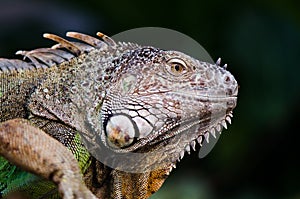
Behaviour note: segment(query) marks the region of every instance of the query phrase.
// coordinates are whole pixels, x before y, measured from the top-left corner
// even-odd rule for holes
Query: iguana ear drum
[[[105,130],[107,138],[107,142],[110,147],[118,149],[127,147],[134,143],[137,132],[137,128],[135,122],[133,122],[131,118],[128,116],[124,114],[118,114],[112,116],[108,118],[108,120],[106,124]]]

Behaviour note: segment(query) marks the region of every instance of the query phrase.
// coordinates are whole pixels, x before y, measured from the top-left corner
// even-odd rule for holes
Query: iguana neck
[[[85,173],[84,176],[84,180],[87,186],[97,197],[102,198],[106,198],[123,199],[123,196],[126,196],[126,199],[142,199],[150,197],[154,193],[159,189],[169,174],[171,168],[162,168],[154,170],[150,172],[140,173],[129,173],[109,168],[93,158],[91,165]]]

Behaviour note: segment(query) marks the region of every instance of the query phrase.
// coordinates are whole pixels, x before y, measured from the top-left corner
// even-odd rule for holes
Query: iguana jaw
[[[192,148],[192,150],[196,151],[197,142],[201,148],[205,139],[208,144],[211,134],[215,139],[217,133],[221,133],[223,128],[227,129],[227,124],[231,124],[231,119],[233,116],[231,109],[224,116],[220,116],[218,119],[214,120],[209,116],[204,118],[200,120],[199,119],[195,119],[177,124],[171,129],[161,132],[162,135],[158,137],[154,140],[148,144],[150,146],[155,149],[155,145],[159,145],[164,142],[167,144],[163,145],[164,149],[160,148],[162,145],[157,148],[158,151],[162,150],[167,151],[173,151],[169,155],[167,160],[160,160],[160,162],[170,162],[173,166],[184,157],[185,152],[186,153],[190,154]]]
[[[170,127],[159,132],[152,132],[152,135],[157,134],[160,135],[152,139],[147,138],[140,141],[142,144],[145,140],[144,145],[135,149],[131,149],[130,147],[126,149],[116,150],[120,153],[132,152],[135,153],[142,153],[146,154],[142,159],[136,160],[141,162],[142,165],[145,162],[151,162],[144,166],[145,170],[169,167],[175,167],[176,163],[183,158],[185,153],[189,154],[191,150],[196,150],[196,146],[197,142],[201,147],[205,138],[208,143],[210,135],[216,138],[216,133],[221,133],[222,127],[227,128],[227,123],[230,124],[232,116],[232,109],[235,107],[231,107],[226,110],[226,113],[219,112],[217,115],[215,112],[214,117],[211,117],[211,113],[204,115],[199,119],[200,116],[187,119],[187,120],[179,122],[173,125],[168,124]],[[155,155],[155,161],[147,161],[153,158]]]

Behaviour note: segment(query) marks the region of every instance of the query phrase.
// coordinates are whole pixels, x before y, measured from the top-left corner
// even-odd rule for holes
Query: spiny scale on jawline
[[[211,128],[210,133],[214,136],[212,137],[216,138],[216,133],[215,128]]]
[[[189,155],[190,153],[190,145],[188,145],[190,144],[186,145],[185,150]]]
[[[200,146],[201,148],[202,146],[203,138],[204,137],[200,136],[196,139]]]
[[[207,143],[209,143],[209,139],[210,133],[206,132],[205,132],[204,136]]]
[[[185,153],[186,151],[189,155],[191,152],[191,147],[193,151],[196,151],[196,142],[202,147],[203,140],[203,136],[208,144],[209,142],[209,137],[210,133],[215,139],[216,137],[216,133],[217,131],[220,135],[222,131],[222,125],[226,130],[227,128],[226,120],[230,125],[231,123],[231,119],[233,116],[232,111],[230,111],[227,115],[226,113],[225,119],[222,119],[217,125],[213,127],[209,130],[195,139],[193,140],[183,148],[185,149],[181,151],[177,160],[179,163],[181,159],[183,159]],[[175,164],[172,164],[173,168],[176,168]]]
[[[194,152],[196,150],[195,145],[196,147],[196,141],[194,140],[192,140],[190,144]]]
[[[224,128],[227,129],[227,125],[225,120],[222,120],[221,123]]]
[[[230,116],[226,116],[226,118],[225,118],[228,123],[231,124],[231,117]]]

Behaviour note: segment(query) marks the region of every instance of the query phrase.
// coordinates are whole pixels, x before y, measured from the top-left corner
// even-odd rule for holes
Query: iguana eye
[[[135,134],[135,128],[133,123],[131,119],[128,117],[124,115],[115,115],[110,117],[105,127],[107,140],[108,145],[114,148],[123,148],[128,146],[132,144],[134,140]]]
[[[178,58],[173,58],[169,60],[168,61],[167,63],[169,64],[167,68],[168,72],[172,74],[173,75],[177,76],[181,75],[185,73],[187,69],[186,63],[182,60]]]

